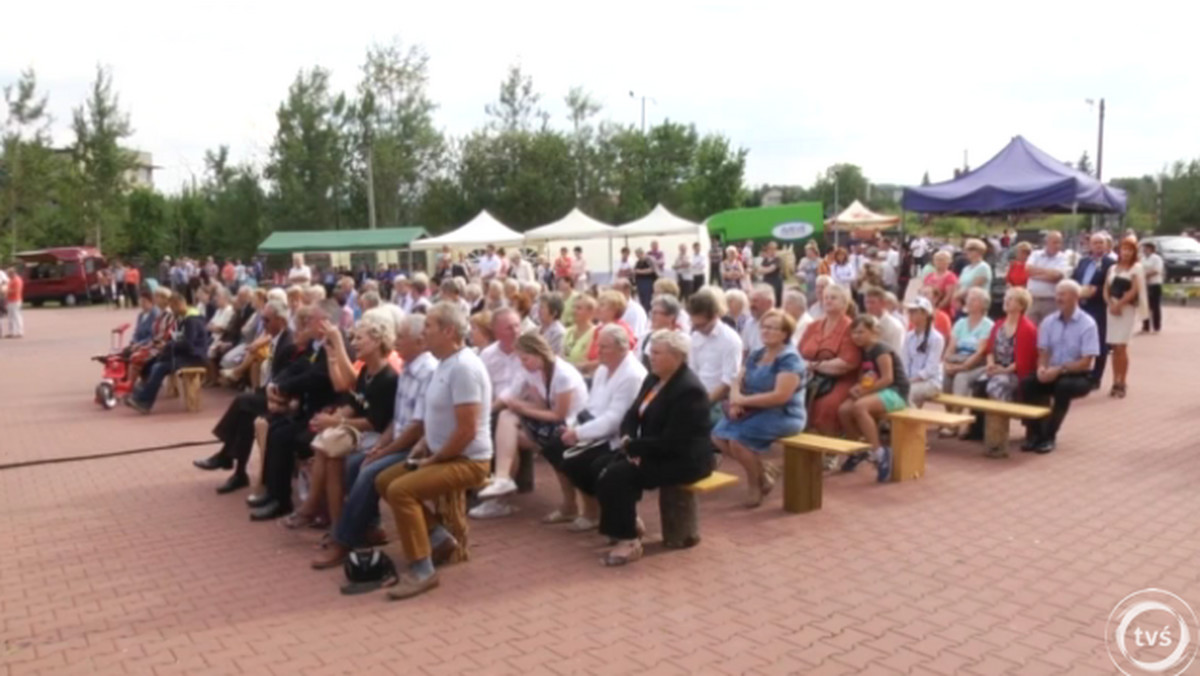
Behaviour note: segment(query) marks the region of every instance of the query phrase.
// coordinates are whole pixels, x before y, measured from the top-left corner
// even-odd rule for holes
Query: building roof
[[[258,246],[258,253],[326,252],[343,251],[370,251],[400,249],[406,247],[413,241],[428,236],[427,230],[420,227],[349,230],[291,231],[278,231],[273,233]]]

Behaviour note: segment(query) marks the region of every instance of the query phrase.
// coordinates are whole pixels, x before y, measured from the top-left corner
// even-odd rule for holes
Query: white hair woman
[[[993,328],[993,321],[985,315],[991,300],[988,293],[980,287],[973,287],[967,290],[965,304],[966,315],[953,324],[945,356],[944,371],[945,377],[944,392],[961,396],[971,396],[971,384],[984,372],[987,342]],[[943,428],[939,433],[944,437],[954,437],[958,432],[949,428]]]
[[[641,539],[644,530],[637,516],[637,505],[644,490],[666,486],[692,483],[710,475],[713,464],[708,411],[708,394],[696,375],[686,366],[690,342],[685,334],[663,330],[651,335],[650,374],[643,383],[620,427],[619,453],[611,453],[591,465],[581,478],[592,485],[600,505],[599,533],[616,541],[615,547],[602,559],[606,566],[619,566],[638,560],[643,554]]]

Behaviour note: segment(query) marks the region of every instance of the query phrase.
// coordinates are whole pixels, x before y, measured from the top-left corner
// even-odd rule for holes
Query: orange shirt
[[[126,275],[125,279],[127,285],[132,285],[136,286],[140,284],[140,272],[136,267],[131,267],[126,269]]]
[[[12,302],[21,302],[23,297],[23,279],[18,275],[11,275],[9,278],[6,297],[7,301]]]

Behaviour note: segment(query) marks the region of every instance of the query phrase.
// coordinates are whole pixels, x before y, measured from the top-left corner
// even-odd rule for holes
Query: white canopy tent
[[[417,240],[412,243],[412,248],[418,250],[429,250],[449,246],[453,248],[480,247],[492,244],[499,246],[518,245],[524,241],[524,236],[495,219],[487,210],[483,210],[472,220],[451,232],[432,238]]]
[[[839,230],[868,229],[874,229],[881,230],[899,224],[900,216],[892,216],[875,213],[862,204],[859,200],[855,201],[839,214],[827,220],[826,225]]]
[[[526,242],[546,242],[560,240],[599,239],[607,239],[614,234],[615,228],[591,217],[576,207],[562,218],[551,223],[528,230],[524,234]]]
[[[672,213],[659,203],[650,213],[641,218],[617,227],[613,235],[619,237],[636,237],[678,235],[692,235],[696,234],[700,225]]]

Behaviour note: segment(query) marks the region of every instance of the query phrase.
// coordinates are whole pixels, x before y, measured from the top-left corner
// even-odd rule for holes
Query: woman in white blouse
[[[577,416],[587,403],[587,388],[584,378],[576,368],[560,357],[556,357],[545,339],[537,333],[525,333],[516,340],[516,352],[523,368],[513,384],[498,396],[500,410],[495,433],[495,473],[488,485],[478,495],[483,500],[502,497],[514,493],[518,487],[512,477],[520,448],[536,451],[560,437],[565,427],[575,422]],[[488,502],[470,511],[472,516],[483,518],[508,515],[512,509],[489,508]]]
[[[939,332],[933,328],[933,305],[926,297],[918,296],[906,304],[910,328],[904,340],[904,362],[910,384],[909,402],[912,407],[919,408],[925,403],[941,393],[944,376],[942,356],[945,348],[945,340]]]
[[[566,428],[557,443],[543,448],[543,454],[556,471],[562,493],[562,504],[542,520],[546,524],[569,523],[568,530],[576,533],[596,529],[599,521],[599,505],[594,495],[578,490],[574,477],[586,477],[593,463],[608,458],[619,445],[621,421],[632,406],[648,372],[632,352],[628,335],[621,327],[609,325],[601,329],[599,336],[599,365],[593,379],[586,408],[578,414],[575,424]]]

